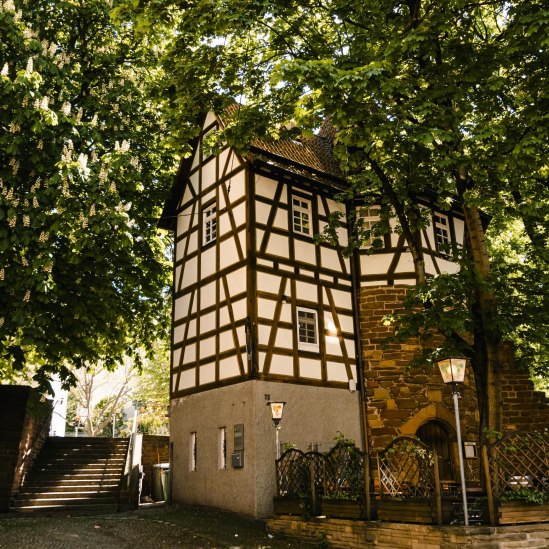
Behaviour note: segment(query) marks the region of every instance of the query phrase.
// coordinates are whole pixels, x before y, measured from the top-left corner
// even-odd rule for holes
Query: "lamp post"
[[[276,457],[277,461],[280,457],[280,453],[279,434],[280,427],[279,425],[282,418],[283,410],[286,402],[267,402],[268,407],[270,405],[272,418],[275,427],[276,441]]]
[[[438,361],[437,364],[445,384],[451,384],[452,388],[456,426],[456,434],[457,438],[461,485],[462,496],[464,515],[464,521],[465,527],[469,525],[465,478],[464,469],[464,463],[460,423],[459,409],[458,400],[460,397],[456,383],[462,383],[464,382],[467,359],[462,357],[448,357],[448,358]]]

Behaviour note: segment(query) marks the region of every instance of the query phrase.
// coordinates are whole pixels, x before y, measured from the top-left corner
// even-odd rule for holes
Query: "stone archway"
[[[453,434],[455,431],[455,416],[441,403],[437,403],[433,403],[421,410],[417,413],[405,423],[402,425],[400,434],[405,435],[415,436],[418,429],[425,423],[431,420],[438,420],[447,426]]]

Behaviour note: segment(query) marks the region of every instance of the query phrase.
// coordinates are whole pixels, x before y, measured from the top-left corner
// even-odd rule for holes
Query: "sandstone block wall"
[[[542,431],[549,428],[549,398],[542,392],[535,391],[528,371],[516,367],[512,346],[508,345],[505,354],[507,360],[502,372],[501,393],[503,424],[503,431],[517,430],[536,431]]]
[[[308,520],[292,516],[279,516],[267,521],[267,531],[275,533],[284,534],[311,543],[327,543],[329,547],[356,549],[372,548],[383,549],[445,549],[484,548],[489,549],[549,547],[549,524],[521,525],[494,527],[431,526],[415,524],[407,524],[372,522],[319,518]]]
[[[391,343],[384,348],[383,343],[393,332],[393,327],[384,325],[382,321],[384,316],[400,311],[409,286],[362,287],[360,298],[361,331],[368,409],[368,419],[371,449],[382,450],[394,437],[404,434],[413,435],[421,424],[431,419],[438,419],[455,429],[451,389],[444,384],[437,368],[409,369],[410,364],[419,348],[417,342]],[[461,391],[460,409],[463,439],[476,441],[478,437],[478,410],[473,378],[470,370]]]
[[[410,369],[409,365],[418,349],[418,342],[392,343],[384,347],[383,343],[393,332],[393,327],[384,325],[382,320],[385,316],[402,310],[402,304],[409,287],[403,285],[366,287],[361,288],[360,303],[361,332],[368,410],[368,421],[371,450],[382,450],[394,437],[404,434],[413,435],[421,424],[431,419],[437,419],[449,425],[455,433],[455,424],[451,388],[443,383],[437,368],[427,369]],[[549,428],[549,399],[542,393],[535,391],[528,372],[517,367],[512,346],[507,343],[503,353],[507,361],[502,365],[501,380],[502,431],[517,430],[543,430]],[[460,388],[461,397],[460,408],[462,435],[464,441],[479,441],[479,417],[475,384],[472,369],[468,368],[466,381]],[[470,473],[476,476],[473,469],[479,470],[477,464],[469,460]]]

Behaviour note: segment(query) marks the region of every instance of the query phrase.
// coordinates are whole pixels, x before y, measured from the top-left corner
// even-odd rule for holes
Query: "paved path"
[[[266,534],[263,522],[211,509],[183,506],[149,507],[126,513],[91,516],[70,516],[58,514],[42,516],[0,515],[0,549],[157,549],[168,548],[211,549],[215,548],[276,549],[306,547],[305,544],[285,538],[272,537]]]

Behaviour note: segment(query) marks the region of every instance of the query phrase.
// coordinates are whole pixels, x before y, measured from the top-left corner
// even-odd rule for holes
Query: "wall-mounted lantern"
[[[284,407],[287,402],[272,402],[268,401],[266,405],[270,406],[272,419],[273,423],[275,427],[276,453],[276,459],[278,460],[280,457],[280,449],[279,438],[280,422],[282,418]]]

